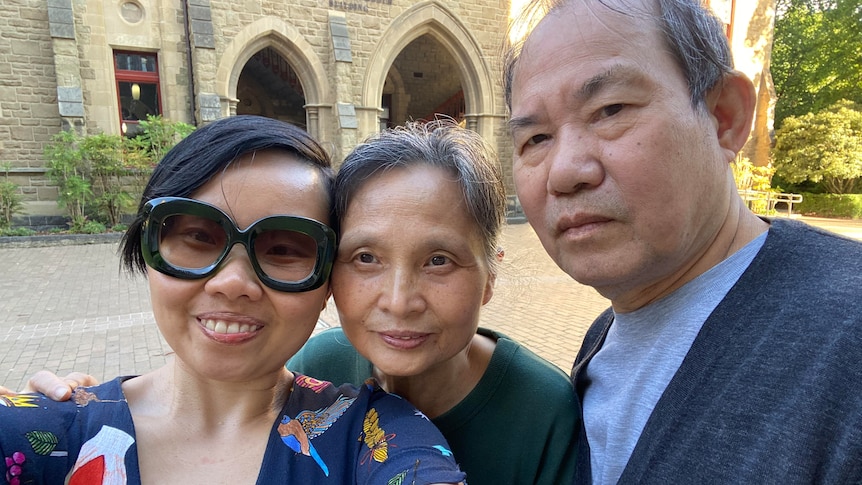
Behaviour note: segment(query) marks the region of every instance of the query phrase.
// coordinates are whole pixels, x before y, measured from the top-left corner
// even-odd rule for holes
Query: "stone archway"
[[[386,78],[383,88],[383,99],[384,97],[383,108],[384,112],[388,110],[390,112],[384,114],[387,116],[382,116],[380,122],[380,128],[391,127],[390,120],[399,118],[403,116],[403,107],[393,103],[393,99],[405,101],[409,101],[409,95],[407,94],[401,74],[396,70],[390,70]]]
[[[320,128],[325,125],[325,119],[330,116],[330,108],[323,105],[323,99],[329,88],[324,68],[311,46],[295,28],[278,18],[265,17],[247,26],[236,35],[222,55],[216,74],[216,90],[222,101],[222,116],[236,115],[237,89],[240,75],[244,67],[255,54],[269,46],[288,62],[300,81],[305,99],[306,129],[312,136],[321,141],[326,132]]]
[[[378,130],[378,116],[384,84],[393,61],[406,46],[421,36],[428,35],[443,45],[456,61],[459,67],[466,107],[466,125],[491,141],[494,135],[494,119],[499,117],[495,112],[495,101],[494,84],[478,43],[465,26],[444,6],[434,1],[425,1],[417,4],[392,21],[370,58],[363,81],[361,118],[360,127],[363,137]]]

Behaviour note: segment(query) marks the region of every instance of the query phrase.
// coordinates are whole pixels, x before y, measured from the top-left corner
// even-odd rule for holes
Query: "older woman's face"
[[[197,280],[183,280],[148,269],[148,275],[154,314],[160,330],[183,366],[198,374],[218,380],[249,381],[282,370],[284,363],[309,339],[328,294],[328,286],[307,292],[287,293],[274,290],[262,284],[255,273],[245,248],[239,244],[234,246],[220,269],[210,277]],[[229,215],[241,230],[264,216],[277,214],[300,215],[328,224],[328,204],[320,173],[313,167],[283,152],[265,151],[242,157],[229,168],[192,194],[192,198],[215,205]]]
[[[476,331],[481,307],[491,299],[493,281],[480,231],[467,212],[459,187],[451,175],[438,168],[421,164],[376,175],[357,192],[343,218],[341,239],[331,281],[333,294],[344,331],[357,350],[387,375],[406,376],[421,374],[465,351]]]

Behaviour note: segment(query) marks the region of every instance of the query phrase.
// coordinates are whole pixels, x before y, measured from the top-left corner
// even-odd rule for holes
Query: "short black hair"
[[[167,196],[187,197],[227,168],[235,160],[249,153],[265,150],[285,151],[320,169],[326,185],[324,189],[330,202],[334,180],[330,157],[317,141],[302,129],[282,121],[259,116],[239,115],[220,119],[197,129],[171,149],[156,166],[148,181],[139,204],[137,213],[120,242],[121,263],[130,272],[146,273],[146,265],[141,252],[141,233],[144,220],[144,206],[150,199]]]

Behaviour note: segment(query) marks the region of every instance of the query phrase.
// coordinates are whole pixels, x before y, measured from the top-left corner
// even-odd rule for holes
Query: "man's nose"
[[[569,129],[560,132],[545,161],[548,165],[547,191],[553,195],[565,195],[599,185],[605,176],[598,148],[598,143],[588,135],[579,130]]]

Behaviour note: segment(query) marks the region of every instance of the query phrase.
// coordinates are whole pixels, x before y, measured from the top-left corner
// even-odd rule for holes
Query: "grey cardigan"
[[[680,367],[656,405],[618,483],[800,483],[862,483],[862,244],[793,220],[774,219],[762,249],[714,312],[709,316]],[[583,371],[603,342],[614,315],[608,309],[590,327],[572,371],[572,380],[581,398],[589,385]],[[589,445],[581,424],[576,483],[590,483]]]

